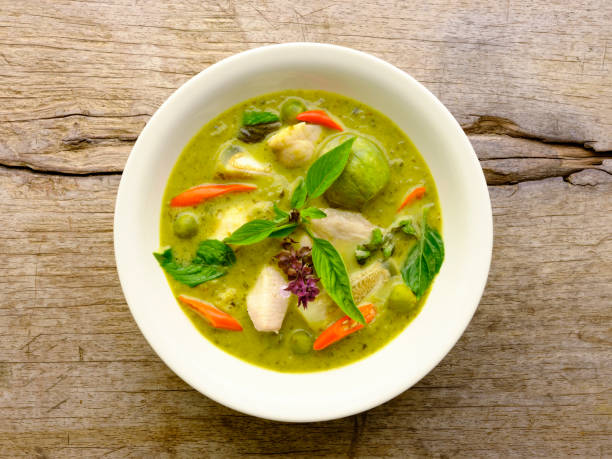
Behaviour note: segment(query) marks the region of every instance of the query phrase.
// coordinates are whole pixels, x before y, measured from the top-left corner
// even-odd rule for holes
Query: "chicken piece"
[[[327,208],[322,210],[328,215],[325,218],[312,220],[311,225],[314,231],[320,236],[329,239],[340,239],[355,242],[361,242],[370,240],[373,229],[377,227],[360,214],[355,212],[339,210],[332,208]]]
[[[381,262],[375,262],[367,267],[350,275],[353,296],[356,304],[359,305],[369,297],[377,292],[391,277],[389,271],[385,268]],[[330,323],[345,315],[327,293],[321,293],[313,302],[309,303],[307,309],[297,308],[314,332],[324,329]]]
[[[230,145],[222,150],[217,159],[217,170],[216,175],[221,178],[225,179],[230,178],[249,178],[255,176],[268,174],[271,170],[271,165],[262,163],[256,160],[247,152],[242,147],[235,145]]]
[[[269,138],[267,142],[269,147],[275,152],[279,161],[285,166],[291,168],[299,167],[305,165],[312,159],[315,148],[315,144],[318,140],[322,132],[322,128],[317,125],[302,123],[289,126],[282,129],[277,133]]]
[[[225,174],[232,177],[249,177],[269,173],[272,167],[268,164],[263,164],[256,160],[250,155],[244,152],[234,154],[228,161],[227,166],[227,171]]]
[[[217,217],[218,225],[214,232],[209,238],[223,240],[240,227],[247,222],[247,212],[242,205],[236,207],[232,207],[225,210]]]
[[[246,300],[248,313],[256,330],[263,332],[278,332],[282,325],[288,306],[290,293],[285,290],[287,282],[277,269],[268,265],[263,268],[255,284],[248,294]]]

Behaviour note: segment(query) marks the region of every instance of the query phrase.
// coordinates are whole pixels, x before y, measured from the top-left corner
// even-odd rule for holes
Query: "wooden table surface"
[[[541,456],[612,457],[612,2],[608,0],[519,0],[355,1],[199,0],[0,0],[0,299],[0,455],[4,457],[143,457],[269,455],[492,457]],[[489,282],[477,313],[461,340],[437,368],[411,389],[386,404],[357,416],[325,423],[285,424],[252,418],[219,405],[191,389],[168,369],[148,346],[131,317],[118,282],[112,247],[113,206],[122,169],[135,139],[153,112],[183,82],[216,61],[249,48],[286,41],[317,41],[345,45],[374,54],[409,72],[434,92],[464,127],[482,163],[493,205],[495,241]]]

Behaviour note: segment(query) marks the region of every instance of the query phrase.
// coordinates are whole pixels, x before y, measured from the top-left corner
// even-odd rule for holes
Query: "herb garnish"
[[[314,300],[319,293],[319,289],[316,284],[319,279],[315,277],[312,257],[310,247],[302,247],[297,250],[292,246],[297,242],[287,237],[282,244],[284,250],[275,256],[278,261],[278,265],[287,276],[290,282],[285,290],[295,294],[298,298],[298,305],[306,309],[309,302]]]
[[[304,180],[300,181],[294,190],[290,201],[292,209],[289,213],[274,205],[275,218],[271,220],[256,220],[246,223],[223,241],[229,244],[246,245],[259,242],[269,237],[288,237],[297,227],[302,227],[312,239],[312,263],[324,288],[345,314],[362,324],[366,323],[362,313],[357,307],[352,295],[349,276],[342,257],[329,241],[315,237],[310,231],[308,226],[311,219],[324,218],[327,214],[315,207],[305,207],[309,201],[322,195],[341,174],[347,163],[355,137],[351,138],[321,156],[311,165]],[[306,299],[301,301],[304,306],[313,299],[313,289],[299,282],[291,285],[291,291]]]
[[[431,284],[435,276],[439,271],[443,262],[445,253],[443,241],[438,231],[428,225],[427,218],[427,214],[429,209],[425,209],[423,213],[420,235],[416,244],[409,253],[401,270],[402,277],[404,281],[410,288],[417,298],[421,298]]]
[[[274,203],[275,218],[271,220],[260,219],[251,221],[243,225],[223,241],[228,244],[247,245],[259,242],[269,237],[287,237],[301,224],[308,223],[310,219],[322,218],[327,215],[319,208],[311,207],[301,210],[309,201],[323,194],[341,173],[346,164],[354,138],[351,138],[323,155],[312,164],[307,173],[306,180],[301,180],[294,190],[290,201],[292,209],[288,212],[281,209]],[[331,167],[333,171],[325,170],[326,167]]]
[[[162,253],[153,253],[161,267],[171,276],[176,280],[190,287],[194,287],[202,283],[224,276],[227,272],[227,268],[235,263],[236,259],[235,255],[232,249],[221,241],[215,240],[205,240],[200,243],[195,256],[191,263],[187,264],[181,264],[174,259],[171,248],[167,248]]]
[[[246,111],[243,113],[242,126],[239,131],[237,138],[246,143],[256,143],[262,140],[270,133],[280,128],[281,124],[278,115],[271,112],[251,111]]]

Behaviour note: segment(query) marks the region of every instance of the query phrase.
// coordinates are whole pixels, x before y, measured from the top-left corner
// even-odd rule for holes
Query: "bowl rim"
[[[127,159],[118,189],[116,200],[113,233],[115,258],[120,283],[131,313],[141,332],[151,347],[168,367],[190,386],[215,401],[237,411],[262,418],[287,422],[314,422],[341,418],[371,409],[390,400],[411,387],[431,371],[450,351],[465,331],[477,308],[485,288],[491,263],[493,243],[493,227],[491,203],[486,182],[478,159],[469,140],[457,121],[446,107],[423,85],[407,73],[384,60],[367,53],[346,47],[323,43],[292,42],[258,47],[230,56],[211,65],[188,80],[172,93],[155,112],[142,130]],[[145,137],[150,136],[152,127],[167,107],[210,75],[246,57],[254,57],[276,50],[294,48],[295,52],[306,49],[312,49],[322,52],[344,53],[381,67],[408,82],[442,113],[454,127],[456,140],[462,143],[462,147],[470,153],[465,159],[474,170],[477,190],[482,199],[479,220],[482,236],[479,262],[483,269],[470,297],[471,301],[471,309],[465,311],[462,322],[455,327],[453,336],[449,336],[442,350],[407,381],[398,382],[384,393],[366,400],[360,400],[359,404],[345,407],[330,413],[309,414],[304,416],[294,413],[286,413],[270,412],[260,406],[248,406],[235,400],[227,394],[215,393],[202,385],[170,359],[168,354],[141,321],[131,298],[127,270],[124,266],[120,249],[121,229],[122,224],[120,214],[126,204],[122,190],[126,189],[134,168],[135,157]],[[381,350],[361,360],[366,361]],[[315,373],[329,373],[332,369]],[[312,373],[295,373],[300,376]]]

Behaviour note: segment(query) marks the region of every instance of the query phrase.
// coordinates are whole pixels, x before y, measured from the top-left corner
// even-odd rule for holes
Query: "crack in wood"
[[[62,139],[62,143],[73,146],[83,144],[97,144],[103,142],[123,142],[134,143],[137,139],[139,135],[131,135],[122,137],[112,136],[104,136],[92,137],[83,136],[69,137]]]
[[[91,172],[87,171],[79,172],[69,172],[57,170],[39,169],[32,165],[24,162],[15,163],[5,162],[0,164],[0,168],[28,172],[41,175],[52,176],[75,177],[109,176],[120,175],[124,172],[122,170],[112,171],[99,171]]]
[[[561,138],[539,136],[528,132],[522,129],[515,123],[509,119],[501,117],[486,115],[481,115],[471,114],[479,118],[471,124],[462,126],[462,128],[467,135],[481,134],[500,135],[537,141],[547,144],[582,148],[589,151],[604,154],[612,155],[612,151],[599,151],[594,149],[594,145],[598,140],[582,140],[578,141]]]
[[[57,115],[35,118],[9,119],[2,121],[9,123],[32,122],[36,121],[51,120],[61,119],[73,117],[94,118],[128,118],[147,117],[151,117],[152,115],[147,113],[125,114],[103,114],[99,115],[95,114],[78,112],[74,112],[72,113],[68,113]]]

